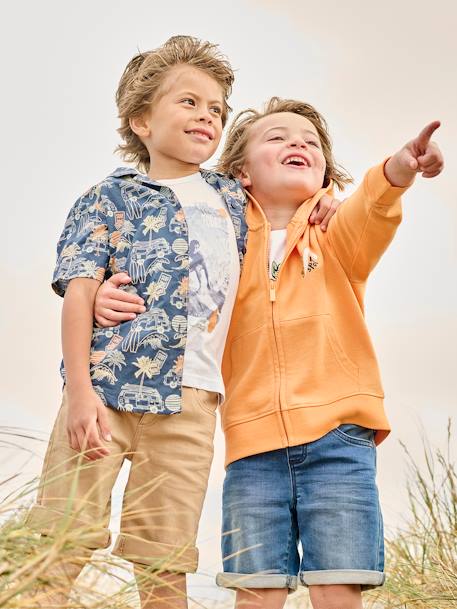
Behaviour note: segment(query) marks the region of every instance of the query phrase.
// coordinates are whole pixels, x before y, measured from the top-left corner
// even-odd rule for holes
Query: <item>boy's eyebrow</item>
[[[179,97],[183,95],[189,95],[196,98],[197,99],[201,99],[201,96],[200,96],[196,93],[189,90],[183,90],[185,91],[178,92],[177,95]],[[216,99],[218,100],[212,100],[208,103],[214,104],[212,103],[217,103],[221,105],[223,104],[222,100],[220,99]]]
[[[275,130],[279,130],[286,131],[287,129],[287,127],[283,126],[274,126],[265,130],[264,134],[266,134],[270,131]],[[315,132],[308,129],[302,129],[302,132],[305,133],[315,136],[316,137],[320,137]]]

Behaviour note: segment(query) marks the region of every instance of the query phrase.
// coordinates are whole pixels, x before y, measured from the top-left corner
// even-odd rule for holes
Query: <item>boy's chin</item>
[[[289,183],[285,184],[281,192],[283,197],[301,203],[312,197],[318,190],[307,187],[302,184],[294,184]]]
[[[200,165],[204,163],[210,159],[214,154],[216,150],[215,148],[211,147],[211,150],[209,147],[205,149],[203,148],[199,150],[191,151],[187,154],[184,155],[183,161],[189,164],[196,165]]]

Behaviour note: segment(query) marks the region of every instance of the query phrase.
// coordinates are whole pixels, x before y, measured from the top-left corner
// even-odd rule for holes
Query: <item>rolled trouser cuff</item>
[[[39,505],[35,505],[30,510],[25,521],[26,526],[43,535],[52,536],[57,533],[70,532],[75,538],[76,544],[89,549],[104,549],[108,548],[111,542],[111,533],[109,529],[79,519],[72,513],[66,514],[50,508]]]
[[[319,585],[346,584],[360,584],[362,591],[380,586],[382,586],[385,580],[385,575],[383,572],[370,570],[360,570],[342,569],[340,570],[301,571],[299,575],[301,583],[306,586]]]
[[[230,573],[218,573],[216,577],[216,584],[221,587],[236,589],[262,589],[266,588],[285,589],[289,589],[289,591],[293,591],[297,590],[298,580],[297,576],[267,572],[263,573],[250,574]]]
[[[151,568],[160,571],[170,571],[180,573],[195,573],[197,569],[199,556],[198,549],[194,546],[177,546],[160,542],[148,541],[132,536],[124,534],[120,534],[117,539],[115,546],[112,553],[133,563]]]

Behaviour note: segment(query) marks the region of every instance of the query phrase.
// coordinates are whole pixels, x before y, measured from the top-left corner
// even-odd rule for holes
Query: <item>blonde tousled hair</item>
[[[233,71],[227,59],[219,50],[217,45],[189,36],[173,36],[157,49],[138,54],[130,60],[120,80],[116,95],[116,101],[121,125],[118,130],[123,141],[117,148],[124,160],[135,163],[139,170],[145,172],[149,171],[149,155],[147,149],[140,139],[131,129],[129,119],[141,115],[148,110],[160,94],[161,88],[168,71],[175,66],[188,65],[202,70],[216,81],[221,87],[223,95],[222,122],[224,126],[230,110],[227,100],[230,95],[234,78]]]
[[[331,179],[342,191],[345,185],[353,181],[350,175],[340,166],[336,162],[333,156],[331,140],[326,122],[322,115],[311,105],[300,101],[272,97],[265,105],[261,112],[251,108],[240,112],[234,119],[229,129],[224,148],[217,166],[217,170],[237,178],[240,177],[245,159],[250,127],[260,119],[271,114],[283,112],[291,112],[307,118],[314,126],[318,133],[326,163],[326,168],[323,185],[327,186]]]

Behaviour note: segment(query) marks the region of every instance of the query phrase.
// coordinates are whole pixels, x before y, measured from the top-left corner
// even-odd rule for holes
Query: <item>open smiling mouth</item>
[[[306,167],[310,167],[310,165],[308,161],[302,157],[296,156],[291,156],[281,163],[282,165],[296,167],[301,168]]]
[[[203,131],[197,130],[191,130],[189,131],[185,131],[186,134],[192,135],[197,137],[203,141],[212,141],[214,138],[208,133]]]

